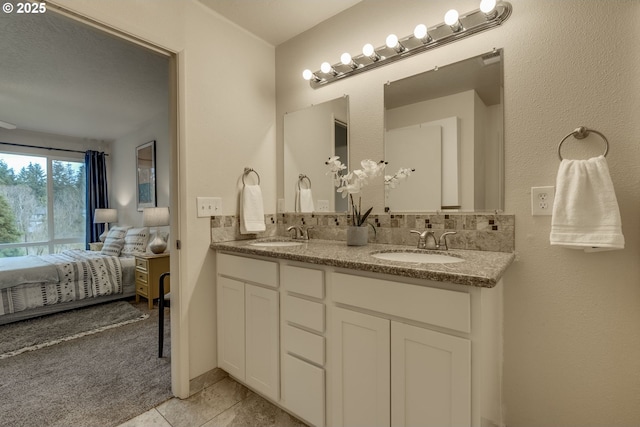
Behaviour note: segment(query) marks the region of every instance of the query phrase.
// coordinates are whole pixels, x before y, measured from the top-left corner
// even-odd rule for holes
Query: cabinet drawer
[[[289,295],[285,296],[285,320],[298,325],[311,329],[320,333],[324,332],[325,319],[324,304],[306,300]]]
[[[136,283],[136,294],[141,295],[147,297],[148,295],[148,285]]]
[[[325,294],[324,287],[324,271],[298,267],[287,265],[283,265],[281,273],[282,277],[281,278],[283,286],[289,291],[315,298],[323,299]]]
[[[148,269],[148,260],[141,258],[136,257],[135,260],[135,265],[137,269],[139,269],[147,271]]]
[[[324,426],[325,418],[325,371],[290,355],[286,354],[284,357],[284,376],[283,381],[285,406],[294,413],[315,426]]]
[[[383,313],[464,332],[470,333],[470,295],[466,293],[384,280],[339,273],[334,273],[333,278],[332,297],[334,301]]]
[[[219,253],[217,256],[217,266],[219,274],[239,279],[243,281],[253,282],[275,288],[278,288],[278,264],[273,262]]]
[[[135,273],[135,281],[138,282],[147,284],[148,282],[148,274],[144,271],[136,270]]]
[[[319,365],[324,367],[325,361],[325,338],[307,331],[305,331],[290,325],[285,325],[285,343],[284,347],[287,352],[301,357]]]

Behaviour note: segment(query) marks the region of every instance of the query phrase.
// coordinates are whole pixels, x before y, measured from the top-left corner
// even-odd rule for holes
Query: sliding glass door
[[[0,257],[47,254],[75,248],[83,250],[85,237],[85,169],[83,160],[64,158],[47,155],[20,154],[0,152]]]

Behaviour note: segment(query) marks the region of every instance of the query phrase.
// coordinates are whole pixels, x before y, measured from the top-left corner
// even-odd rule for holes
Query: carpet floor
[[[144,302],[134,306],[143,312],[149,314],[148,318],[104,331],[13,356],[0,361],[0,426],[66,426],[84,426],[101,427],[115,426],[156,406],[171,397],[170,364],[169,309],[165,317],[165,358],[157,358],[157,335],[158,309],[148,310]]]
[[[68,311],[0,326],[0,360],[27,351],[31,351],[61,342],[78,338],[85,335],[101,332],[105,330],[148,318],[148,314],[142,312],[126,301],[116,301]]]

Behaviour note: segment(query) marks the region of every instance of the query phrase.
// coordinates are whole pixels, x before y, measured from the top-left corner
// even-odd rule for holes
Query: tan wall
[[[505,347],[504,398],[507,424],[515,426],[637,425],[640,415],[640,200],[639,189],[640,131],[640,52],[636,46],[640,36],[640,1],[512,0],[513,15],[502,27],[314,90],[300,77],[304,68],[318,69],[322,61],[338,62],[341,52],[357,53],[366,42],[381,46],[389,32],[407,36],[423,18],[429,26],[442,21],[443,14],[452,6],[451,1],[405,0],[401,2],[366,1],[276,48],[278,159],[282,154],[282,114],[347,94],[350,100],[352,159],[378,158],[382,155],[383,121],[383,84],[497,48],[504,48],[506,211],[516,215],[516,247],[518,259],[505,276]],[[581,124],[602,131],[612,142],[608,160],[621,211],[626,250],[591,254],[549,246],[550,217],[530,216],[530,186],[554,185],[558,164],[556,147],[561,138]],[[564,153],[581,159],[602,153],[599,139],[581,143],[570,141]],[[368,187],[363,197],[382,208],[382,192]],[[453,5],[462,12],[478,8],[477,1],[459,0]]]

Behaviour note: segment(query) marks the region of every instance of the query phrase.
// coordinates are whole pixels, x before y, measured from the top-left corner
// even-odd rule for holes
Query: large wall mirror
[[[348,96],[335,99],[284,115],[284,188],[285,208],[286,212],[339,212],[347,210],[347,199],[343,199],[336,191],[331,178],[325,174],[328,170],[324,162],[331,156],[339,156],[343,164],[348,164]]]
[[[141,145],[136,148],[136,174],[137,184],[136,188],[137,198],[137,210],[141,211],[145,208],[152,207],[156,207],[156,173],[155,150],[155,140]]]
[[[384,88],[385,116],[385,158],[388,162],[387,171],[394,171],[401,167],[416,168],[410,177],[395,188],[385,188],[385,205],[389,212],[406,212],[448,210],[464,212],[498,210],[504,210],[503,91],[503,52],[501,49],[387,84]]]

